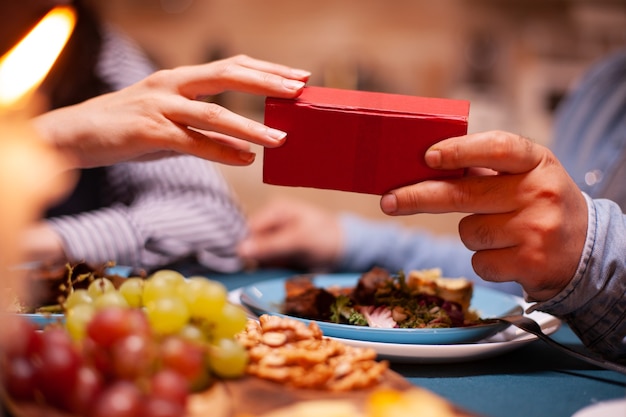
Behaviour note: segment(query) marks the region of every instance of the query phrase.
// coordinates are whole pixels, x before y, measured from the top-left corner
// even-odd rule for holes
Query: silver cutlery
[[[574,350],[556,341],[544,333],[539,324],[529,317],[521,315],[510,315],[487,320],[492,320],[507,323],[536,336],[551,346],[571,356],[602,368],[612,370],[626,375],[626,366],[606,360],[598,356],[584,353]]]

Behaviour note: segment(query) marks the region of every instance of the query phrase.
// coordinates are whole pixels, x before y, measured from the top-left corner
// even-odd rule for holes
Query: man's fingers
[[[273,230],[280,228],[288,222],[288,218],[281,212],[275,209],[275,206],[270,205],[263,208],[254,213],[255,214],[249,218],[248,225],[251,235],[267,233]]]
[[[429,166],[439,169],[451,169],[468,168],[468,176],[461,179],[454,179],[435,181],[426,181],[392,191],[382,198],[381,207],[384,212],[391,215],[404,215],[420,213],[446,213],[450,212],[473,213],[501,213],[515,210],[524,196],[539,184],[535,177],[535,185],[527,179],[530,173],[538,170],[540,166],[544,168],[557,165],[554,157],[548,149],[522,137],[504,132],[486,132],[461,137],[446,139],[432,146],[424,157]]]
[[[434,214],[455,212],[464,213],[497,213],[508,212],[515,209],[518,203],[514,197],[521,177],[516,175],[501,176],[497,175],[492,175],[481,177],[467,177],[455,180],[440,180],[426,181],[394,190],[381,199],[381,207],[385,213],[392,215],[405,215],[421,213],[430,213]],[[391,205],[385,206],[383,200],[395,198],[395,210]]]
[[[517,262],[511,262],[512,259],[515,259],[517,247],[509,247],[507,248],[477,251],[472,257],[472,266],[475,272],[484,280],[494,282],[498,282],[515,281],[525,275],[519,272],[520,264]]]
[[[453,169],[477,167],[487,168],[504,173],[522,173],[530,171],[537,166],[546,155],[547,149],[535,144],[527,138],[505,132],[495,131],[479,133],[461,137],[446,139],[432,146],[425,155],[426,162],[430,167],[440,169]]]
[[[256,230],[238,246],[239,255],[248,258],[254,258],[258,260],[279,259],[292,253],[298,246],[299,240],[292,228],[288,227],[282,227],[283,223],[278,219],[272,218],[271,215],[264,222],[257,218]]]
[[[503,214],[493,214],[489,215],[477,214],[470,215],[461,219],[459,223],[459,236],[467,248],[473,251],[478,251],[492,249],[500,249],[514,246],[520,243],[515,235],[511,231],[518,230],[514,223],[516,223],[516,217],[509,213]]]

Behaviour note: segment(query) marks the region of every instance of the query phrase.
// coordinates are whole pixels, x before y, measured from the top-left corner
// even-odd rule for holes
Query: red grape
[[[115,378],[112,358],[109,350],[102,347],[88,337],[83,342],[83,354],[85,361],[95,368],[103,377],[106,380],[110,380]]]
[[[78,376],[78,372],[82,364],[82,358],[77,349],[72,343],[68,333],[59,328],[43,331],[42,346],[39,352],[34,355],[33,361],[37,386],[48,403],[63,408],[67,405],[64,402],[66,393],[74,389]]]
[[[41,331],[30,321],[17,317],[8,318],[0,327],[0,382],[9,396],[15,401],[36,403],[76,415],[128,417],[178,417],[185,414],[186,403],[190,393],[207,387],[213,375],[234,377],[243,374],[243,367],[246,363],[245,348],[230,337],[240,328],[240,312],[227,304],[222,286],[202,279],[191,280],[189,286],[179,274],[167,271],[155,277],[153,286],[138,281],[138,288],[145,292],[132,294],[146,308],[110,306],[99,309],[78,321],[70,323],[72,317],[78,317],[78,311],[67,312],[65,325],[54,324]],[[118,295],[110,285],[102,286],[103,281],[89,289],[102,299],[110,294]],[[146,304],[146,288],[158,289],[160,283],[167,283],[170,291],[160,295],[153,291],[154,300]],[[190,319],[188,297],[193,298],[197,316]],[[210,308],[200,303],[207,297],[219,298]],[[196,288],[209,289],[204,298],[196,296]],[[230,344],[218,340],[218,336],[228,337]],[[74,309],[90,304],[77,304]],[[209,334],[214,344],[209,346]]]
[[[157,356],[156,348],[151,339],[137,334],[132,334],[118,341],[112,346],[111,353],[111,357],[115,375],[119,378],[132,380],[149,373],[154,366]]]
[[[30,360],[22,356],[16,356],[6,362],[3,367],[2,379],[2,383],[9,395],[14,399],[18,401],[29,401],[34,399],[35,375],[35,370]]]
[[[109,307],[98,311],[87,326],[87,335],[100,346],[107,348],[117,341],[131,334],[150,335],[150,327],[145,315],[141,310],[121,307]]]
[[[136,417],[141,416],[142,402],[142,393],[136,385],[130,382],[122,380],[114,383],[105,389],[96,401],[92,413],[92,417]]]
[[[180,417],[185,415],[185,408],[179,404],[159,398],[149,397],[144,402],[142,412],[142,417]]]
[[[27,355],[29,350],[34,349],[39,341],[36,331],[36,326],[31,322],[21,317],[6,315],[3,319],[0,329],[0,353],[10,356]]]
[[[70,411],[78,415],[89,415],[89,410],[104,389],[104,382],[102,377],[99,372],[92,368],[87,366],[80,367],[78,374],[76,384],[73,390],[69,392],[68,405],[69,411]]]
[[[176,371],[186,378],[190,384],[194,384],[196,381],[200,380],[207,371],[205,364],[205,351],[199,344],[186,340],[180,337],[168,337],[162,342],[160,351],[161,361],[164,367],[172,369]]]
[[[40,333],[41,341],[37,343],[37,349],[30,352],[30,354],[39,353],[44,350],[49,346],[62,346],[68,348],[72,348],[75,346],[68,332],[62,327],[52,326],[48,326],[44,331]]]
[[[173,370],[167,369],[162,369],[152,376],[150,383],[150,392],[153,397],[163,399],[184,406],[186,403],[187,397],[189,393],[189,384],[183,376]]]

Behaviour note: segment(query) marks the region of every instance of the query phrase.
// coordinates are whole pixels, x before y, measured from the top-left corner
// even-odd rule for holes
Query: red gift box
[[[264,148],[263,182],[276,185],[310,187],[381,195],[393,189],[428,179],[438,179],[462,176],[464,170],[435,170],[426,166],[423,157],[427,149],[433,144],[446,138],[467,134],[469,102],[464,100],[454,100],[316,87],[306,87],[301,95],[295,99],[266,98],[265,107],[265,125],[287,132],[286,142],[279,148]]]

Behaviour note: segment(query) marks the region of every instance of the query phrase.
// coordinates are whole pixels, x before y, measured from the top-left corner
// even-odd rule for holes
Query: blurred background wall
[[[310,70],[314,73],[309,84],[424,96],[467,99],[471,101],[469,132],[497,129],[518,132],[544,144],[550,144],[553,111],[562,96],[588,66],[611,51],[626,46],[626,0],[317,0],[313,2],[290,0],[95,0],[110,19],[134,35],[163,67],[191,64],[241,54]],[[262,152],[260,148],[257,160],[252,166],[244,168],[223,167],[223,171],[233,185],[246,211],[251,212],[274,196],[291,196],[311,201],[333,210],[351,210],[371,218],[390,219],[379,212],[379,197],[332,191],[262,185]],[[263,120],[263,98],[227,93],[215,98],[232,110],[259,120]],[[455,233],[459,214],[413,216],[394,219],[410,226],[425,226],[438,233]]]

